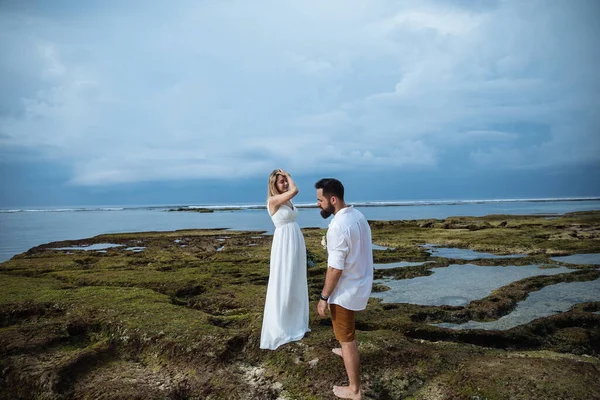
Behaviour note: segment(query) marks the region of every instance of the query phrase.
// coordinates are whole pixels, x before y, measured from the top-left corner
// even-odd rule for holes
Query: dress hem
[[[295,341],[299,341],[299,340],[303,339],[306,334],[307,333],[312,331],[308,328],[305,332],[299,335],[295,336],[291,338],[288,338],[283,341],[279,342],[275,347],[264,347],[260,346],[261,349],[266,350],[275,350],[281,346],[288,343]]]

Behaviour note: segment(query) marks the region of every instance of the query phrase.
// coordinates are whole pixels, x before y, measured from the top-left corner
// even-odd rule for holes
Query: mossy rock
[[[238,232],[221,229],[113,234],[37,246],[0,265],[0,377],[4,389],[0,398],[95,398],[316,399],[331,398],[331,386],[347,381],[341,360],[330,351],[336,345],[330,319],[317,317],[314,302],[323,287],[327,255],[320,242],[325,230],[306,228],[304,232],[307,250],[311,332],[301,341],[282,345],[276,352],[258,349],[269,268],[271,237],[263,232]],[[524,279],[496,290],[492,295],[463,307],[384,304],[372,298],[366,310],[355,315],[365,398],[378,399],[413,398],[508,398],[585,399],[598,397],[598,363],[600,336],[600,301],[578,305],[568,312],[540,319],[507,331],[456,331],[430,326],[429,322],[495,319],[511,311],[517,302],[542,287],[560,282],[598,279],[596,268],[584,265],[568,265],[550,260],[552,254],[599,253],[600,212],[570,213],[550,220],[539,216],[517,216],[455,217],[443,220],[401,221],[370,221],[374,240],[392,249],[375,252],[377,262],[408,261],[430,262],[425,265],[376,271],[376,275],[404,279],[431,274],[431,269],[467,261],[432,258],[422,245],[433,244],[506,254],[528,254],[521,259],[475,260],[478,265],[565,265],[580,272]],[[101,253],[79,251],[68,254],[55,248],[113,242],[124,246]],[[122,250],[126,246],[145,248],[137,253]]]

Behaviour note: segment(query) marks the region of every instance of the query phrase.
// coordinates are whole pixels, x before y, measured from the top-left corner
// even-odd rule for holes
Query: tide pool
[[[580,303],[587,302],[600,301],[600,279],[586,282],[562,282],[551,286],[547,286],[536,292],[532,292],[524,301],[519,302],[514,311],[509,314],[502,317],[495,321],[485,322],[470,321],[462,324],[441,323],[433,325],[441,327],[455,329],[470,329],[503,330],[509,329],[532,321],[535,319],[548,316],[569,310],[573,306]]]
[[[385,303],[405,303],[438,306],[442,305],[463,306],[474,300],[481,299],[488,296],[496,289],[522,279],[534,276],[559,274],[575,271],[565,267],[551,268],[542,268],[538,265],[518,266],[479,266],[471,264],[458,265],[454,264],[447,267],[437,268],[432,268],[433,275],[400,280],[390,279],[384,279],[376,280],[375,283],[389,287],[389,291],[373,293],[371,297],[380,298]]]
[[[590,254],[577,254],[566,256],[551,257],[552,260],[572,264],[581,264],[600,265],[600,253],[592,253]]]
[[[524,257],[524,254],[502,255],[498,255],[490,253],[479,252],[469,249],[436,247],[438,246],[436,245],[429,244],[424,246],[433,257],[440,257],[454,259],[470,260],[481,259],[495,259],[518,258]]]

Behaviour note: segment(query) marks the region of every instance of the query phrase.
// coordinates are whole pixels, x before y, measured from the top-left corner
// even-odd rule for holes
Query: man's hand
[[[324,300],[319,300],[317,304],[317,310],[318,314],[322,317],[326,317],[326,313],[325,312],[329,307],[328,308],[328,303]]]
[[[328,267],[325,278],[325,283],[321,292],[320,299],[317,305],[317,312],[321,317],[325,317],[325,308],[329,309],[329,305],[327,299],[333,294],[337,284],[344,270]],[[324,293],[329,293],[329,296],[324,296]]]

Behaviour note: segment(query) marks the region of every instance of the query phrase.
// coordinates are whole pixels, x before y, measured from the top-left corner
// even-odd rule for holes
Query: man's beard
[[[330,204],[327,208],[323,209],[321,209],[320,213],[322,217],[322,218],[326,219],[333,214],[335,210],[333,206]]]

